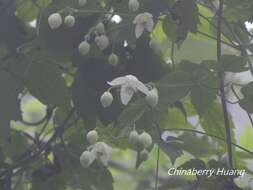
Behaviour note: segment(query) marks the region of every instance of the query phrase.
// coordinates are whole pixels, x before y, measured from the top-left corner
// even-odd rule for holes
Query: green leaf
[[[227,19],[233,21],[237,21],[239,20],[243,22],[248,21],[252,21],[253,17],[252,11],[253,7],[253,2],[250,0],[246,0],[242,1],[238,0],[230,0],[225,2],[226,6],[225,13]]]
[[[201,117],[209,108],[214,101],[215,101],[216,97],[216,91],[212,90],[213,89],[208,89],[208,87],[199,86],[195,86],[197,87],[192,88],[191,93],[191,101],[195,108],[198,112],[198,113]]]
[[[2,70],[0,72],[0,86],[1,90],[0,99],[0,137],[4,139],[8,138],[9,134],[10,121],[13,120],[20,120],[21,118],[20,104],[20,100],[18,97],[21,92],[22,92],[23,88],[23,86],[21,82],[10,73]]]
[[[32,95],[37,98],[44,104],[50,106],[57,106],[67,111],[70,107],[70,98],[68,90],[58,66],[45,57],[40,57],[38,53],[34,55],[27,58],[30,62],[29,66],[28,66],[24,76],[24,80],[27,88]]]
[[[139,101],[131,104],[126,108],[125,108],[121,114],[118,118],[116,124],[117,127],[128,127],[132,125],[142,117],[145,112],[148,108],[146,103],[144,102],[146,101]]]
[[[188,132],[186,132],[177,138],[183,142],[183,144],[182,148],[197,158],[202,157],[207,157],[211,155],[216,153],[217,149],[214,146],[214,144],[209,142],[207,137],[206,136],[200,137],[195,134]],[[192,143],[189,143],[190,142]]]
[[[253,82],[250,82],[250,83],[244,86],[241,90],[241,92],[244,96],[244,97],[239,103],[241,107],[250,113],[253,113]]]
[[[198,13],[198,9],[197,5],[194,0],[181,0],[183,1],[178,1],[178,2],[175,6],[175,12],[179,20],[178,33],[179,39],[177,40],[185,40],[185,39],[187,36],[188,32],[193,32],[194,34],[197,30],[197,26],[200,21],[199,20]]]
[[[210,108],[206,112],[200,120],[201,125],[205,131],[206,133],[220,137],[224,139],[226,139],[226,131],[224,125],[224,118],[222,109],[220,104],[216,103],[214,104],[212,104]],[[232,141],[235,142],[234,126],[233,123],[230,118],[231,137]],[[223,147],[225,147],[225,142],[219,141],[219,144]]]
[[[222,55],[221,60],[222,65],[223,63],[223,69],[228,72],[241,72],[246,71],[249,69],[245,68],[246,64],[247,63],[245,58],[241,56],[231,55]]]
[[[181,99],[187,95],[190,91],[194,84],[191,81],[191,76],[189,73],[185,72],[178,71],[178,72],[168,74],[159,81],[156,85],[159,91],[160,96],[159,105],[161,106],[165,106],[169,104],[169,103],[173,103]]]
[[[190,169],[194,169],[192,168],[199,170],[200,170],[206,169],[206,165],[205,162],[199,159],[192,159],[186,162],[177,168],[181,168],[186,170]]]
[[[162,27],[164,32],[167,36],[167,37],[170,41],[175,42],[178,40],[177,27],[176,23],[175,23],[170,15],[168,15],[163,19],[162,23]]]
[[[218,79],[215,74],[211,72],[208,68],[205,67],[205,65],[199,64],[195,64],[185,60],[180,63],[180,67],[186,72],[188,72],[191,76],[193,83],[194,81],[194,85],[191,89],[191,101],[200,116],[202,116],[215,100],[216,98],[216,94],[218,90]]]

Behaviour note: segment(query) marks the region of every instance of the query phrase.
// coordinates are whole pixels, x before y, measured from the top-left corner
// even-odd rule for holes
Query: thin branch
[[[172,69],[174,72],[176,67],[175,66],[175,44],[176,43],[172,42],[171,47],[171,57]]]
[[[233,168],[233,157],[232,153],[231,136],[230,124],[229,119],[229,115],[227,107],[225,91],[224,86],[224,73],[222,70],[220,73],[219,71],[220,85],[221,100],[222,106],[224,119],[224,123],[226,132],[226,140],[228,156],[228,161],[229,167]],[[219,6],[217,22],[217,61],[223,68],[223,64],[221,61],[221,36],[222,28],[221,30],[222,18],[223,12],[224,0],[220,0],[219,2]]]
[[[176,129],[166,129],[166,131],[179,131],[188,132],[200,134],[214,138],[220,141],[222,141],[226,143],[226,140],[221,137],[215,135],[200,131],[192,129],[189,129],[180,128]],[[238,148],[243,151],[249,153],[247,154],[253,155],[253,152],[239,145],[232,142],[231,143],[232,145]]]
[[[73,107],[72,109],[67,116],[63,122],[60,126],[56,128],[55,132],[48,141],[44,144],[43,143],[41,144],[39,149],[32,153],[30,156],[26,157],[20,161],[12,165],[12,166],[0,173],[0,178],[1,178],[6,175],[10,172],[19,168],[27,164],[32,162],[40,156],[44,151],[48,149],[55,140],[58,137],[63,133],[69,121],[72,117],[75,112],[75,110]]]
[[[196,32],[204,36],[214,40],[217,41],[216,37],[213,36],[203,32],[199,31]],[[222,43],[226,45],[235,49],[239,49],[239,47],[235,45],[229,43],[225,41],[221,40],[221,44]]]
[[[160,149],[158,145],[157,150],[157,155],[156,170],[155,185],[155,190],[158,190],[158,183],[159,173],[159,169],[160,155]]]

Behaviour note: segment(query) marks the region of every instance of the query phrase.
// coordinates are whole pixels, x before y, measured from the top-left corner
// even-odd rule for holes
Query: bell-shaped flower
[[[103,165],[107,166],[109,159],[110,152],[112,151],[112,148],[105,143],[103,142],[97,142],[93,147],[91,152],[92,152],[97,160],[98,161],[102,163]]]
[[[135,34],[137,39],[142,35],[145,30],[149,32],[152,32],[154,27],[153,15],[149,13],[145,12],[145,13],[138,14],[135,18],[133,22],[133,24],[135,24],[136,25],[135,30]]]
[[[146,95],[149,93],[149,89],[140,81],[139,82],[138,78],[132,75],[125,75],[127,76],[119,77],[107,83],[113,87],[120,87],[120,94],[121,102],[125,105],[127,105],[133,96],[137,91],[139,91]]]

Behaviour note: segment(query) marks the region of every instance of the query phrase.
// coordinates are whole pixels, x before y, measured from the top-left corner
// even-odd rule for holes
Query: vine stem
[[[204,135],[210,137],[214,138],[220,141],[226,142],[226,140],[221,137],[215,135],[200,131],[194,129],[178,128],[176,129],[166,129],[166,131],[172,131],[187,132],[198,134]],[[232,145],[243,151],[249,153],[247,154],[253,155],[253,152],[244,147],[241,146],[232,142],[231,143]]]
[[[160,149],[158,145],[157,150],[157,156],[156,169],[155,184],[155,190],[158,190],[158,183],[159,173],[159,169],[160,155]]]
[[[224,73],[222,70],[220,73],[219,71],[220,86],[221,100],[223,112],[225,129],[226,131],[226,140],[228,156],[228,163],[229,167],[233,168],[233,159],[232,150],[231,137],[231,133],[229,119],[229,115],[226,102],[226,98],[224,86]],[[223,68],[223,64],[221,61],[221,37],[222,31],[221,27],[223,14],[224,2],[224,0],[219,0],[219,8],[217,14],[218,18],[217,19],[217,61]]]

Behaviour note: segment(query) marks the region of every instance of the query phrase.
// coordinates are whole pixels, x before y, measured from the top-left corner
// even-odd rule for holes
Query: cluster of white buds
[[[57,29],[63,24],[63,20],[61,14],[59,13],[52,13],[48,18],[48,22],[49,26],[52,30],[56,30]],[[67,15],[64,19],[64,24],[68,27],[73,27],[75,24],[75,17],[72,15]]]
[[[80,158],[80,162],[83,168],[87,168],[96,160],[102,164],[106,166],[107,166],[109,158],[109,155],[111,151],[111,147],[109,147],[106,143],[102,142],[97,142],[98,138],[98,135],[96,131],[95,130],[91,130],[93,131],[88,132],[86,136],[87,141],[90,145],[87,150],[86,150],[81,154]]]
[[[152,144],[152,138],[148,133],[144,132],[143,131],[140,135],[136,130],[134,130],[130,132],[129,137],[129,143],[130,143],[136,147],[139,152],[140,150],[140,158],[143,162],[144,161],[148,160],[148,156],[149,154],[147,150],[146,149],[150,147]]]
[[[110,42],[109,38],[106,36],[105,31],[105,27],[103,23],[101,22],[94,27],[94,32],[96,35],[95,39],[94,41],[97,46],[100,50],[104,50],[109,46]],[[84,56],[88,54],[90,50],[90,45],[87,41],[87,36],[91,35],[90,34],[90,33],[86,35],[84,41],[79,44],[79,53]]]

